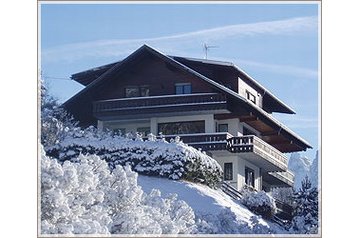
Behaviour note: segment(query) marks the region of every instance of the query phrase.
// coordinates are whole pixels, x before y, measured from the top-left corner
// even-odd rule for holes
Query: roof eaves
[[[313,148],[312,147],[309,143],[294,132],[286,126],[269,114],[259,107],[251,104],[247,99],[241,96],[237,93],[226,87],[210,79],[194,70],[183,64],[177,61],[169,56],[162,54],[163,56],[168,58],[168,59],[173,61],[177,64],[184,68],[188,71],[192,73],[210,83],[220,89],[226,92],[245,103],[250,106],[250,107],[255,109],[261,114],[287,132],[299,140],[303,143],[309,148]]]
[[[81,75],[90,74],[94,73],[98,71],[106,68],[110,68],[116,64],[120,62],[121,61],[116,61],[118,62],[115,62],[104,65],[96,67],[86,70],[73,74],[71,76],[72,79],[79,77],[81,77]]]
[[[279,104],[286,109],[286,112],[292,114],[296,114],[296,112],[290,107],[283,102],[267,89],[254,79],[247,73],[239,67],[231,62],[213,60],[203,59],[193,58],[189,57],[169,56],[169,57],[173,59],[177,58],[207,64],[211,64],[215,65],[231,67],[242,74],[251,81],[258,87],[262,90],[272,98]]]
[[[256,106],[251,105],[263,115],[270,120],[276,124],[281,128],[290,134],[295,137],[307,146],[307,148],[312,148],[312,146],[308,142],[298,135],[285,125],[278,120],[262,109]]]
[[[244,74],[245,76],[246,77],[255,84],[255,85],[263,90],[264,90],[265,94],[267,94],[271,97],[281,105],[287,109],[290,114],[296,114],[296,112],[289,106],[283,102],[272,93],[263,86],[253,78],[247,73],[239,67],[237,65],[233,64],[232,66],[238,71]]]

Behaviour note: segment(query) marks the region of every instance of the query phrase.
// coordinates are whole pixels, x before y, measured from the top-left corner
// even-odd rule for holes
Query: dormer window
[[[175,90],[177,95],[180,94],[191,94],[192,92],[192,87],[190,83],[178,83],[176,84],[175,85]]]
[[[246,95],[248,100],[249,100],[255,104],[256,104],[256,96],[252,93],[248,91],[246,91]]]

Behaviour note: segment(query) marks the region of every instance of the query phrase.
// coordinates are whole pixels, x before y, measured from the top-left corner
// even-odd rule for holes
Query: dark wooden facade
[[[253,105],[237,93],[239,87],[237,77],[241,76],[249,83],[249,79],[244,74],[238,75],[237,69],[228,63],[216,64],[212,62],[210,68],[204,66],[210,63],[186,59],[178,57],[166,56],[147,46],[143,46],[132,54],[122,61],[73,75],[73,79],[88,86],[65,103],[64,107],[73,114],[82,126],[96,125],[98,119],[103,120],[110,119],[115,117],[128,119],[148,116],[159,116],[164,113],[182,112],[193,113],[200,113],[200,111],[215,111],[214,119],[238,118],[261,133],[264,141],[282,152],[300,151],[311,147],[309,144],[274,119],[270,116],[271,109],[281,110],[290,112],[288,107],[284,106],[268,93],[266,97],[268,102],[272,100],[276,102],[270,104],[270,110]],[[145,86],[149,88],[149,97],[143,98],[125,98],[125,89],[129,86]],[[175,86],[179,83],[190,83],[192,96],[175,96]],[[261,86],[250,83],[258,90],[262,90]]]

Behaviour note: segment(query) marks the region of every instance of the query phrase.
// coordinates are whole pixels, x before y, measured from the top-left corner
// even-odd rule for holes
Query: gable
[[[149,89],[149,96],[174,95],[175,93],[175,84],[186,83],[190,83],[192,88],[192,93],[200,93],[213,92],[214,89],[205,82],[184,71],[172,66],[166,62],[164,60],[153,55],[147,55],[142,58],[140,62],[135,62],[126,70],[119,71],[111,76],[111,78],[101,90],[97,92],[96,99],[99,100],[125,98],[125,89],[128,87],[140,87],[144,86]]]

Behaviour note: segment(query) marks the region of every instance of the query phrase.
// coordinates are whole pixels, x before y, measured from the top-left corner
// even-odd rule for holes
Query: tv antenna
[[[205,42],[204,47],[205,55],[205,59],[207,59],[207,56],[209,49],[216,48],[220,47],[219,46],[211,45],[207,45]]]

